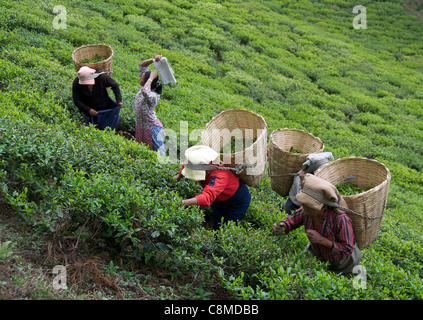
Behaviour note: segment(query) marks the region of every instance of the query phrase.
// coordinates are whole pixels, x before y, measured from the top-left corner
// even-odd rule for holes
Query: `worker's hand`
[[[98,115],[98,112],[96,110],[92,109],[90,109],[89,112],[90,116],[94,116],[93,117]]]
[[[122,108],[123,104],[123,102],[119,102],[116,104]]]
[[[156,55],[154,58],[155,61],[160,61],[162,59],[162,55]]]
[[[311,243],[318,243],[318,239],[319,241],[320,237],[322,237],[316,230],[308,229],[307,231],[306,229],[306,234]]]
[[[308,229],[306,232],[306,234],[308,238],[311,243],[318,244],[331,248],[333,245],[332,241],[324,237],[317,231],[312,229]]]
[[[284,222],[280,222],[280,224],[274,223],[272,226],[272,230],[273,234],[277,235],[281,235],[281,234],[285,233],[286,224]]]

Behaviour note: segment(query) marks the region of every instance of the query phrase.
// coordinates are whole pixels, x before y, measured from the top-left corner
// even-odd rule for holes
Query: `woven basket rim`
[[[381,162],[377,161],[377,160],[364,157],[360,157],[350,156],[352,157],[339,158],[331,162],[316,171],[315,175],[324,170],[329,166],[333,166],[338,164],[341,163],[349,161],[357,161],[355,160],[367,162],[379,165],[382,168],[386,171],[386,177],[382,182],[368,190],[365,191],[357,194],[345,196],[341,196],[345,199],[345,198],[349,199],[353,199],[365,196],[369,194],[377,191],[383,187],[387,184],[389,184],[391,179],[391,174],[389,168]]]
[[[246,148],[241,151],[239,151],[235,153],[220,153],[219,152],[220,156],[229,155],[235,155],[235,156],[245,152],[247,150],[254,148],[254,146],[261,137],[262,139],[262,135],[266,135],[266,142],[267,140],[267,124],[264,118],[264,117],[253,112],[245,109],[228,109],[222,111],[218,114],[211,118],[211,119],[205,126],[203,130],[201,135],[203,136],[204,133],[211,124],[218,119],[225,116],[226,114],[233,113],[241,113],[248,114],[248,116],[252,116],[257,118],[264,124],[264,128],[260,128],[260,130],[263,130],[254,142],[253,144]]]
[[[294,153],[284,150],[278,146],[279,145],[275,142],[274,138],[276,134],[282,131],[289,131],[296,132],[307,135],[316,140],[320,143],[320,145],[319,149],[322,150],[324,149],[324,141],[319,138],[311,133],[301,129],[291,128],[283,128],[272,131],[269,138],[269,145],[271,142],[275,146],[281,151],[285,153],[289,154],[293,156],[302,156],[310,154],[311,153],[299,153],[301,154]]]
[[[263,122],[265,126],[263,129],[267,129],[267,124],[265,120],[262,116],[251,111],[246,109],[227,109],[220,112],[220,113],[212,117],[210,121],[206,124],[204,130],[214,121],[218,118],[222,117],[226,114],[233,113],[245,113],[258,118]]]
[[[104,70],[110,70],[114,54],[114,51],[112,47],[108,45],[102,44],[87,44],[89,45],[84,45],[77,48],[72,52],[72,59],[76,69],[78,69],[84,66],[90,67],[97,70],[98,71],[97,69]],[[105,59],[94,63],[82,63],[83,58],[78,61],[75,56],[77,52],[88,48],[92,48],[94,47],[101,48],[105,48],[110,51],[110,55]]]

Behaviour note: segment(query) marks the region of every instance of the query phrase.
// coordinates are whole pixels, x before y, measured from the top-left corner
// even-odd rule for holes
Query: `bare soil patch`
[[[81,245],[77,236],[56,238],[52,236],[31,233],[31,229],[19,215],[14,208],[4,201],[4,197],[0,193],[0,245],[9,240],[14,244],[13,255],[7,259],[0,260],[0,300],[41,299],[75,299],[96,300],[105,298],[119,300],[127,299],[156,300],[166,298],[177,299],[181,297],[185,299],[190,295],[182,290],[188,286],[194,295],[196,286],[201,284],[192,279],[189,275],[183,279],[174,279],[161,268],[143,265],[137,260],[123,262],[122,258],[110,254],[105,248],[94,241],[86,242]],[[52,281],[56,275],[52,272],[54,265],[64,265],[66,269],[69,292],[59,291],[52,288]],[[204,291],[212,293],[206,298],[216,300],[228,300],[233,299],[232,294],[221,286],[217,278],[215,282],[203,287]],[[110,260],[118,270],[131,272],[130,279],[123,277],[124,272],[110,273]],[[18,278],[25,280],[18,282]],[[120,260],[122,264],[115,263]]]

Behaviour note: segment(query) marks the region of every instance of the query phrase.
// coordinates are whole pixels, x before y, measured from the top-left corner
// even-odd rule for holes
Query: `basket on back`
[[[254,186],[262,180],[266,174],[267,152],[267,125],[263,117],[243,109],[232,109],[223,111],[219,114],[211,119],[206,125],[201,134],[201,143],[210,147],[220,153],[220,160],[228,167],[235,167],[241,164],[246,164],[247,168],[237,175],[245,183],[250,186]]]
[[[389,170],[384,164],[372,159],[356,157],[338,159],[317,170],[315,175],[335,185],[343,183],[347,183],[355,185],[356,187],[368,189],[367,191],[351,195],[342,195],[349,208],[358,214],[346,212],[352,220],[354,232],[355,240],[361,249],[366,247],[375,240],[379,232],[387,201],[391,176]]]
[[[269,174],[272,191],[273,190],[281,196],[287,196],[291,188],[294,179],[294,175],[302,169],[302,165],[306,160],[307,156],[312,153],[321,153],[324,149],[324,143],[317,137],[303,130],[297,129],[284,128],[272,132],[269,141]]]
[[[111,76],[112,71],[111,69],[114,51],[110,46],[104,45],[97,45],[92,44],[79,47],[73,51],[72,55],[72,59],[74,63],[77,72],[82,66],[86,66],[96,70],[96,72],[105,72]],[[91,63],[84,63],[83,61],[87,59],[92,59],[97,56],[104,57],[105,59],[97,62]]]

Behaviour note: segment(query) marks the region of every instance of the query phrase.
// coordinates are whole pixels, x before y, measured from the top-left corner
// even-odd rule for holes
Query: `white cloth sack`
[[[161,78],[161,83],[166,84],[170,82],[175,82],[176,84],[176,80],[173,74],[174,74],[173,70],[172,69],[168,63],[166,57],[162,57],[162,59],[158,61],[154,60],[154,64]]]
[[[315,171],[328,163],[334,159],[332,152],[324,152],[322,153],[315,153],[309,154],[305,161],[302,165],[302,171],[305,171],[306,173],[310,173],[314,174]],[[302,206],[296,199],[296,195],[301,192],[301,182],[298,173],[294,178],[293,183],[289,192],[289,197],[294,204],[298,206]]]

